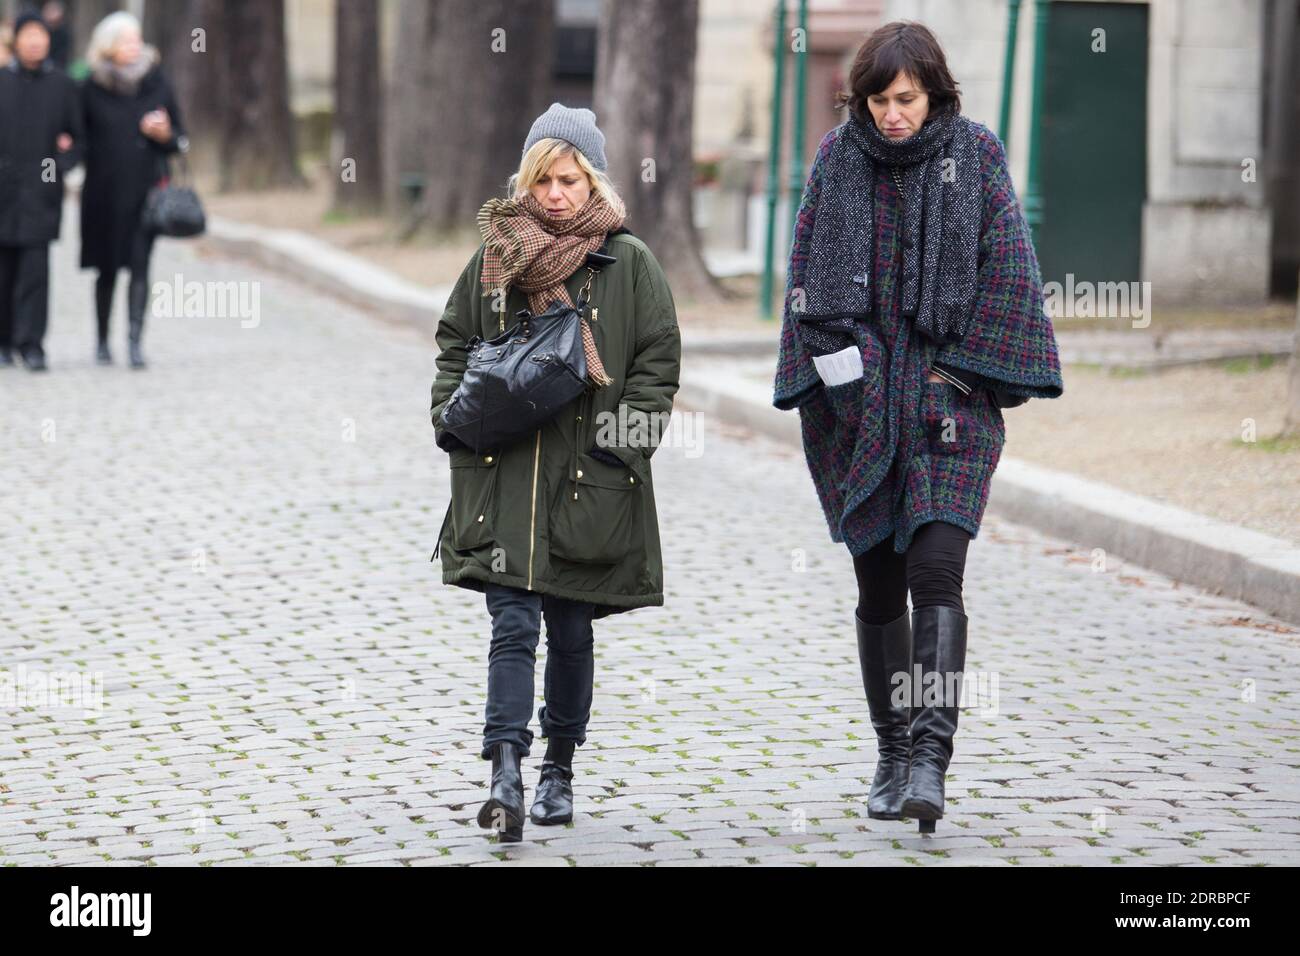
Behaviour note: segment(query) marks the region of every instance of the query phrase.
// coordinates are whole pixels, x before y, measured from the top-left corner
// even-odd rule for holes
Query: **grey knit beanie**
[[[604,149],[605,137],[596,125],[596,116],[591,110],[583,108],[568,108],[555,101],[546,111],[534,121],[527,137],[521,156],[540,140],[547,138],[554,138],[566,141],[581,151],[595,169],[602,172],[607,171],[607,162]]]

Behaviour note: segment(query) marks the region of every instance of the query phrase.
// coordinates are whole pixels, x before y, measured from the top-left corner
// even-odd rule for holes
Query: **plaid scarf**
[[[529,307],[535,314],[545,311],[555,300],[574,306],[565,283],[585,262],[588,254],[597,250],[604,244],[607,233],[622,226],[627,212],[620,202],[616,208],[594,192],[572,218],[560,220],[549,217],[541,204],[530,192],[515,200],[488,199],[477,215],[478,228],[486,245],[481,280],[485,294],[499,288],[504,295],[513,286],[526,294]],[[582,316],[582,334],[590,381],[598,388],[613,383],[600,360],[586,315]]]

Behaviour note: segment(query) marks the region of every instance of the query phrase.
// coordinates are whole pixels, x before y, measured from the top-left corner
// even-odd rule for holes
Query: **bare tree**
[[[212,58],[204,63],[203,79],[210,85],[194,91],[193,99],[212,109],[214,131],[219,143],[217,151],[220,190],[262,189],[304,185],[297,163],[294,117],[290,109],[283,0],[198,0],[198,26],[203,30],[201,56]]]
[[[1286,413],[1284,420],[1283,435],[1289,437],[1300,437],[1300,298],[1298,296],[1295,335],[1288,368],[1288,392],[1286,402]]]
[[[399,215],[411,212],[406,192],[410,181],[422,182],[425,176],[425,149],[430,137],[430,114],[426,102],[432,86],[432,71],[429,53],[435,8],[440,0],[401,0],[398,12],[398,27],[388,95],[384,99],[385,116],[383,121],[386,198],[388,208]]]
[[[662,264],[672,283],[687,298],[705,302],[721,298],[721,288],[705,266],[692,216],[693,161],[692,134],[698,0],[657,0],[653,3],[603,1],[600,14],[595,102],[598,121],[606,135],[609,171],[628,208],[628,228],[644,240]]]
[[[188,49],[190,42],[190,31],[196,24],[196,0],[173,0],[169,2],[153,1],[146,4],[142,24],[144,40],[159,50],[166,64],[174,51],[181,48]]]
[[[214,90],[220,89],[216,58],[207,44],[207,31],[213,20],[220,16],[219,0],[152,0],[145,5],[143,24],[144,38],[159,50],[163,71],[174,89],[191,146],[190,161],[197,170],[215,174],[219,161],[220,98],[212,94]]]
[[[379,11],[377,0],[335,0],[335,96],[333,152],[335,182],[334,208],[355,212],[374,212],[380,207],[383,195],[383,170],[381,166],[381,115]]]
[[[423,177],[423,197],[405,229],[407,235],[421,226],[442,234],[472,228],[477,210],[486,199],[501,192],[507,177],[516,168],[530,123],[550,102],[553,56],[554,0],[520,3],[513,0],[409,0],[401,5],[403,18],[396,62],[394,123],[410,124],[406,144],[397,144],[399,173]]]
[[[122,8],[123,4],[118,0],[64,0],[70,42],[69,63],[83,59],[94,27],[107,15]],[[11,5],[15,7],[39,9],[40,4],[33,2],[22,2]]]

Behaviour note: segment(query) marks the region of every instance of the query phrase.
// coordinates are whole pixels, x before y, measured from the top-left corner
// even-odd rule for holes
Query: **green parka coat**
[[[646,246],[629,232],[610,234],[604,251],[617,259],[593,277],[588,312],[601,361],[614,384],[585,392],[527,438],[478,454],[463,448],[450,452],[450,504],[434,556],[441,554],[444,582],[483,592],[487,581],[596,604],[594,618],[663,602],[663,572],[650,458],[667,423],[679,384],[680,340],[674,301],[660,265]],[[437,374],[432,387],[431,417],[440,445],[443,438],[439,415],[464,374],[467,342],[476,334],[488,340],[510,326],[527,303],[525,294],[512,288],[501,311],[493,311],[493,296],[483,294],[480,277],[485,247],[480,247],[457,281],[437,328]],[[565,282],[573,301],[590,275],[584,265]],[[605,463],[587,453],[596,445],[620,458],[622,466]],[[619,415],[628,427],[618,430]]]

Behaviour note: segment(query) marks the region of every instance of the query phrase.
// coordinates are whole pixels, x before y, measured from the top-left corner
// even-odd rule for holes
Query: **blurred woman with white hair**
[[[97,360],[102,364],[112,364],[108,343],[109,320],[118,269],[130,269],[128,293],[128,339],[131,368],[144,368],[141,340],[149,289],[148,272],[154,236],[142,223],[142,212],[149,189],[169,176],[168,157],[188,147],[174,93],[160,69],[157,49],[143,43],[139,21],[128,12],[115,12],[104,18],[93,31],[86,58],[90,73],[83,85],[86,173],[81,202],[81,267],[98,269],[95,293],[98,337]]]

